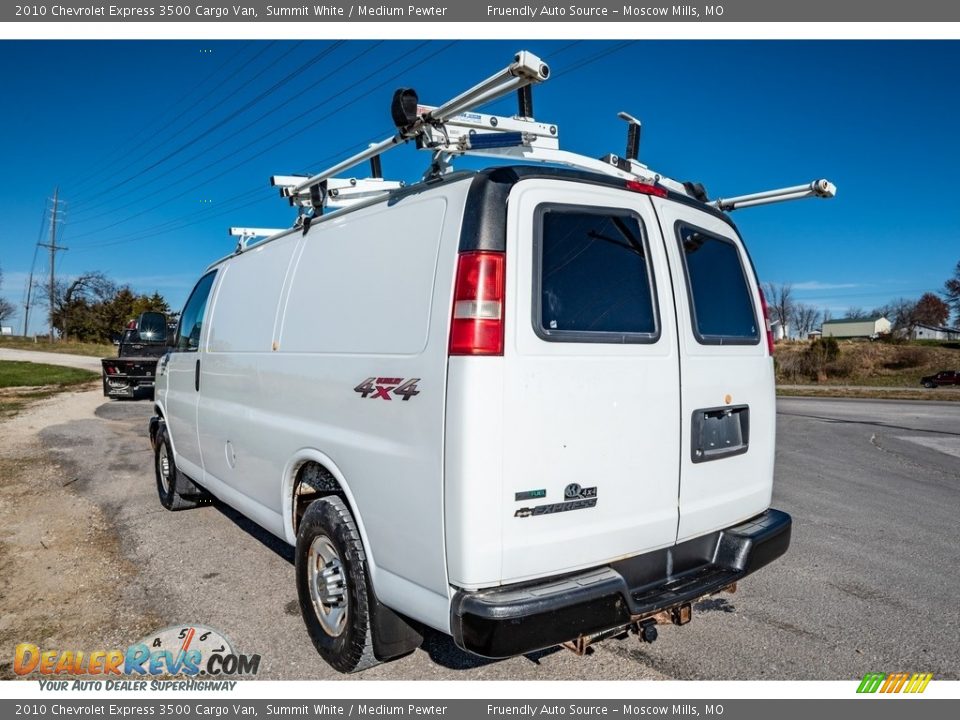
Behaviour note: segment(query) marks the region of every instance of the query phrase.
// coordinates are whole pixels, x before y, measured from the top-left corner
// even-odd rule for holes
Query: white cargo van
[[[354,671],[414,650],[425,626],[450,634],[460,648],[487,657],[504,657],[564,643],[581,652],[592,640],[629,629],[656,638],[655,623],[689,621],[691,602],[722,590],[786,552],[791,519],[770,506],[774,462],[775,398],[771,338],[763,298],[742,239],[722,208],[775,196],[770,193],[708,204],[701,189],[650,174],[633,157],[578,161],[535,145],[558,134],[555,126],[519,132],[519,146],[499,147],[465,128],[473,123],[496,129],[503,143],[518,142],[505,127],[534,121],[464,113],[473,97],[430,110],[418,105],[411,91],[397,94],[393,144],[415,139],[434,153],[434,165],[425,182],[376,188],[379,178],[338,184],[331,178],[345,163],[283,194],[312,207],[315,214],[259,243],[240,242],[237,252],[207,269],[183,309],[175,348],[159,365],[152,432],[157,481],[163,505],[171,509],[190,507],[213,495],[295,546],[298,595],[306,626],[320,654],[339,671]],[[569,166],[508,165],[479,172],[446,172],[448,159],[478,149],[484,153],[552,161]],[[527,52],[511,64],[509,92],[546,78],[549,71]],[[323,215],[338,194],[332,185],[359,191],[353,204]]]

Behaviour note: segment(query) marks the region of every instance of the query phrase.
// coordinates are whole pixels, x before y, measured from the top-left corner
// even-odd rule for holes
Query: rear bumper
[[[107,397],[135,397],[140,389],[153,391],[155,384],[155,377],[151,375],[135,376],[137,375],[110,375],[104,374],[102,379],[104,394]]]
[[[786,552],[789,547],[792,521],[788,514],[771,509],[744,523],[664,549],[636,556],[588,571],[509,587],[471,592],[461,591],[454,596],[451,609],[451,631],[457,646],[481,656],[494,658],[514,656],[626,625],[637,619],[687,603],[724,588],[771,562]]]

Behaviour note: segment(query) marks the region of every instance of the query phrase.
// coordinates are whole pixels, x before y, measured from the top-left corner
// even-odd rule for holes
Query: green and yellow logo
[[[867,673],[863,678],[856,692],[861,693],[923,693],[928,684],[932,678],[932,673]]]

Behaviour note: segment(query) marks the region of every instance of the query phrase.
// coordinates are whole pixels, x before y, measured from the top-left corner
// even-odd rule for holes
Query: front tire
[[[313,644],[325,661],[338,671],[348,673],[364,670],[379,663],[374,654],[370,612],[370,597],[364,549],[354,520],[345,502],[338,496],[331,495],[316,501],[309,506],[303,517],[298,531],[295,558],[298,597],[302,615]]]
[[[924,387],[931,389],[935,388],[938,386],[934,383],[929,381],[924,383]]]
[[[163,507],[172,511],[187,509],[210,503],[210,497],[177,469],[172,448],[165,423],[161,421],[158,428],[155,443],[155,471],[158,494]]]

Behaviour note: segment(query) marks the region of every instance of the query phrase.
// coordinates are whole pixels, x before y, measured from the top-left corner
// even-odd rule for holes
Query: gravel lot
[[[696,606],[692,623],[682,628],[662,627],[657,643],[643,646],[634,638],[605,641],[587,658],[557,649],[503,661],[485,661],[459,651],[448,638],[433,632],[415,654],[355,676],[365,679],[852,679],[868,671],[927,671],[939,678],[960,678],[960,559],[960,406],[954,403],[807,399],[792,398],[779,401],[777,474],[773,505],[794,515],[793,545],[784,558],[741,583],[736,594],[717,596]],[[40,409],[0,427],[4,464],[0,495],[6,529],[0,540],[10,564],[3,572],[42,578],[62,568],[41,553],[36,563],[28,560],[29,535],[17,523],[43,526],[57,521],[43,513],[58,513],[59,523],[92,517],[97,533],[61,548],[81,575],[87,562],[95,585],[105,563],[110,566],[100,603],[107,611],[84,623],[68,619],[60,610],[57,593],[43,593],[26,609],[20,597],[0,592],[5,639],[30,629],[33,642],[71,641],[75,647],[102,647],[106,637],[135,641],[149,624],[202,623],[222,630],[241,652],[262,654],[261,677],[275,679],[341,679],[317,657],[299,618],[290,548],[225,506],[215,505],[178,513],[164,511],[157,500],[146,430],[151,402],[103,401],[94,390],[45,401]],[[33,487],[31,518],[18,512],[21,488]],[[42,486],[26,484],[35,464],[46,467]],[[69,501],[47,504],[35,500],[41,490]],[[19,443],[7,443],[14,422]],[[30,456],[30,466],[9,459]]]

